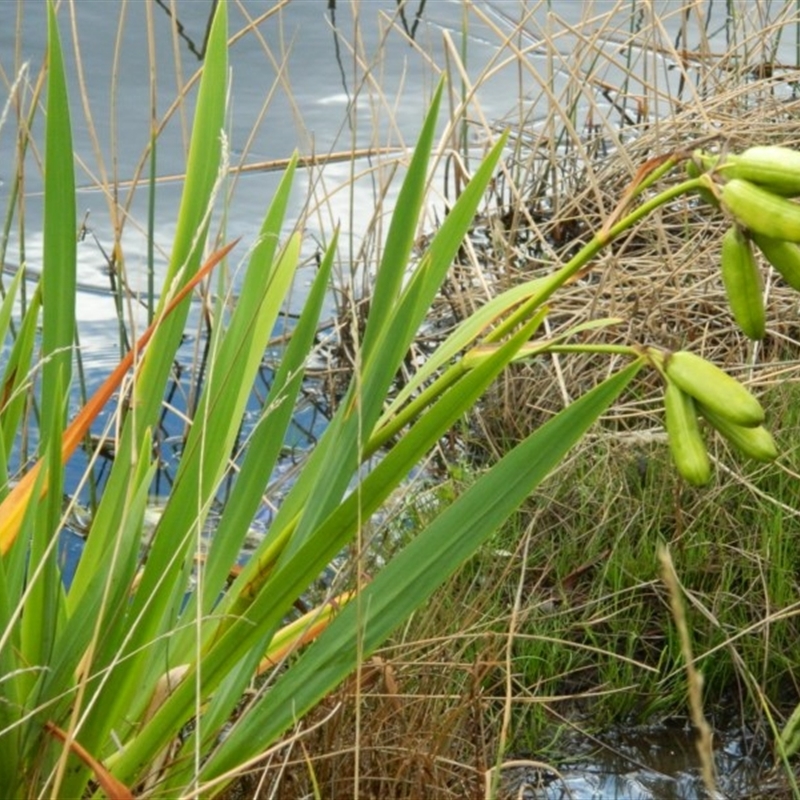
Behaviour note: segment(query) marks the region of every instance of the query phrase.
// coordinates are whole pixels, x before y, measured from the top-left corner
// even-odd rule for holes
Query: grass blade
[[[44,240],[42,281],[44,314],[42,335],[43,367],[41,395],[42,448],[47,448],[54,441],[59,440],[65,422],[66,398],[69,394],[72,368],[72,347],[75,337],[75,301],[77,248],[75,186],[72,138],[66,80],[54,5],[48,2],[48,81],[45,141],[45,167],[43,232]],[[56,394],[56,385],[60,380],[61,394]]]

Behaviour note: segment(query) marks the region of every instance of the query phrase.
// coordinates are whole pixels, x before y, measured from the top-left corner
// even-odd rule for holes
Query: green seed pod
[[[752,239],[767,260],[790,286],[796,290],[800,291],[800,245],[795,243],[771,238],[758,234],[753,234]]]
[[[694,486],[702,486],[708,483],[711,477],[711,466],[698,423],[697,413],[694,400],[684,392],[673,382],[668,380],[664,395],[665,415],[665,425],[668,435],[670,449],[677,468],[682,477]]]
[[[796,242],[800,242],[800,205],[752,183],[741,179],[731,179],[722,186],[721,193],[722,204],[742,226],[753,232],[776,239]]]
[[[691,396],[700,404],[735,424],[750,427],[761,425],[764,420],[764,412],[758,400],[739,382],[711,362],[688,351],[679,351],[669,354],[664,360],[664,369],[666,376],[677,384],[680,389]]]
[[[721,165],[720,173],[727,177],[747,180],[763,187],[774,193],[787,197],[800,196],[800,152],[791,148],[779,146],[753,146],[738,154],[728,154]]]
[[[761,273],[755,258],[750,240],[746,237],[738,226],[734,225],[723,235],[721,251],[721,272],[729,304],[735,320],[745,335],[754,340],[759,340],[764,337],[766,329],[766,317]]]
[[[767,462],[773,461],[778,455],[778,451],[772,436],[764,426],[748,427],[735,424],[721,416],[700,405],[699,410],[703,417],[715,428],[735,447],[746,456],[758,461]]]

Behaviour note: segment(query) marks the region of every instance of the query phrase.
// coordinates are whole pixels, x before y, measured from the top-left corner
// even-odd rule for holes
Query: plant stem
[[[687,180],[665,190],[641,205],[606,231],[600,231],[566,264],[546,281],[538,292],[527,299],[493,330],[487,334],[483,341],[484,345],[499,342],[534,312],[541,309],[549,297],[586,267],[597,253],[622,233],[662,205],[684,194],[707,185],[703,176]],[[372,437],[366,449],[367,454],[373,453],[427,407],[463,374],[466,364],[463,360],[450,368],[425,389]],[[591,352],[632,356],[641,355],[636,348],[624,345],[554,345],[548,347],[542,343],[541,352]],[[676,166],[677,161],[670,159],[651,173],[638,189],[639,192]]]
[[[659,207],[686,193],[708,186],[707,179],[703,176],[685,181],[667,189],[645,202],[605,232],[598,232],[575,256],[553,275],[551,280],[545,283],[537,298],[537,306],[545,302],[560,288],[584,269],[596,254],[617,237]],[[502,336],[519,321],[518,314],[514,314],[487,337],[486,341],[494,341]],[[675,164],[668,162],[663,171],[660,167],[655,173],[660,177]]]
[[[636,346],[627,345],[598,344],[594,345],[580,344],[570,345],[565,344],[563,345],[554,345],[542,348],[541,353],[595,353],[621,355],[636,357],[641,357],[642,353]]]
[[[643,203],[627,216],[611,227],[606,236],[605,245],[611,241],[630,227],[648,215],[657,208],[682,195],[701,188],[708,187],[707,179],[702,176],[689,179],[665,190],[649,200]],[[576,257],[580,257],[582,251]]]

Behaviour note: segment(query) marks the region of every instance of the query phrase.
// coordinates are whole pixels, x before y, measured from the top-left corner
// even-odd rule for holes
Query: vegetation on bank
[[[415,259],[443,87],[435,92],[391,220],[367,311],[351,330],[354,363],[330,424],[289,489],[263,541],[244,569],[237,559],[278,460],[314,340],[338,245],[334,233],[248,443],[230,464],[250,391],[295,274],[301,233],[285,234],[283,222],[296,165],[292,159],[245,259],[238,294],[222,279],[211,310],[210,354],[178,471],[159,522],[142,551],[143,520],[155,472],[152,437],[189,310],[191,289],[231,251],[210,235],[211,210],[222,195],[226,164],[227,5],[222,2],[210,31],[175,242],[154,325],[74,421],[68,418],[75,321],[75,216],[70,115],[55,12],[50,6],[45,177],[46,236],[42,283],[17,315],[22,272],[9,285],[0,315],[0,329],[15,333],[3,374],[0,637],[5,704],[0,707],[0,781],[17,795],[212,796],[252,769],[270,784],[328,796],[370,793],[371,769],[384,769],[374,787],[473,792],[507,753],[557,754],[560,731],[572,724],[594,729],[613,719],[671,715],[688,704],[699,726],[706,705],[723,700],[769,724],[778,756],[793,756],[796,730],[786,723],[796,702],[796,549],[795,390],[778,365],[770,392],[758,391],[782,453],[778,463],[755,466],[727,449],[736,437],[709,412],[699,431],[673,426],[668,434],[710,451],[715,472],[698,471],[680,447],[672,451],[682,473],[712,485],[693,489],[674,473],[661,423],[662,386],[677,383],[692,415],[709,409],[716,387],[707,372],[685,381],[670,373],[669,350],[697,349],[746,380],[756,373],[758,345],[747,344],[749,375],[689,337],[662,342],[622,329],[616,312],[563,317],[561,289],[599,295],[591,277],[596,257],[625,262],[627,248],[646,248],[649,235],[677,257],[705,219],[702,239],[718,260],[719,220],[753,225],[726,196],[725,159],[684,176],[685,148],[660,147],[662,159],[640,158],[607,209],[608,195],[574,224],[540,192],[503,218],[480,211],[497,187],[507,139],[500,135],[449,206],[447,216]],[[61,582],[57,543],[66,519],[62,503],[63,465],[118,388],[113,466],[93,516],[78,572],[68,589]],[[493,257],[505,253],[490,297],[458,306],[451,280],[475,290],[464,264],[476,243],[475,219],[492,227]],[[437,447],[447,475],[421,505],[408,475]],[[307,589],[345,547],[352,561],[318,608],[304,606]],[[369,520],[381,507],[402,521],[379,559],[368,561]],[[538,215],[555,228],[531,245],[532,275],[517,275],[521,230]],[[424,359],[409,359],[419,335],[445,301],[450,325]],[[15,441],[38,429],[38,463],[13,483]],[[529,382],[525,402],[512,407],[515,430],[491,422],[510,415],[501,376]],[[234,484],[210,544],[204,525],[224,481]],[[543,368],[561,404],[540,403],[530,375]],[[715,410],[729,421],[755,431],[761,416],[733,417],[733,402]],[[342,718],[352,720],[353,741],[339,740]],[[697,190],[726,207],[724,214],[698,201]],[[565,381],[562,365],[574,363],[579,382]],[[731,290],[713,313],[726,320]],[[378,452],[383,458],[368,474],[361,469]],[[739,293],[734,307],[760,299]],[[666,545],[680,585],[671,582]],[[471,456],[488,451],[485,468]],[[725,334],[743,346],[732,325]]]

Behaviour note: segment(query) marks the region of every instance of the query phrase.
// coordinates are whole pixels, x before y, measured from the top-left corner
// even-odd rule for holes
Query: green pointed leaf
[[[265,413],[253,433],[244,462],[224,511],[209,557],[206,591],[206,613],[213,605],[231,566],[237,559],[245,535],[261,504],[266,485],[273,473],[291,420],[294,414],[296,401],[303,379],[305,363],[314,341],[319,318],[326,296],[338,238],[335,234],[322,262],[286,351],[282,354],[281,363],[264,404]],[[259,552],[269,547],[269,540],[264,540]]]
[[[195,273],[200,265],[208,227],[208,212],[221,161],[221,137],[224,130],[228,73],[227,44],[227,4],[221,1],[217,6],[209,34],[192,130],[186,174],[170,261],[156,316],[163,311],[175,288],[175,280],[180,287]],[[139,435],[147,427],[155,427],[164,390],[187,319],[191,298],[187,298],[160,325],[145,354],[141,375],[135,386],[135,401],[138,407],[137,422]]]
[[[72,366],[72,347],[75,337],[75,306],[77,229],[72,137],[64,65],[53,3],[48,1],[48,79],[45,142],[44,210],[43,229],[44,240],[42,282],[44,312],[43,317],[42,348],[44,360],[41,391],[42,425],[41,447],[45,448],[62,433],[66,417],[66,399],[69,395]],[[56,384],[60,385],[61,394],[56,394]]]
[[[311,583],[336,554],[354,535],[359,522],[377,509],[427,451],[481,394],[534,331],[541,320],[534,318],[491,359],[469,373],[438,402],[365,479],[362,491],[350,495],[297,551],[277,565],[269,579],[257,587],[258,596],[251,603],[243,576],[232,589],[232,595],[239,591],[242,604],[233,603],[217,610],[232,623],[204,655],[202,667],[204,687],[211,693],[222,682],[231,666],[252,652],[254,647],[265,645],[264,639],[277,627],[286,611],[299,594]],[[154,737],[152,731],[177,730],[192,708],[194,684],[189,676],[181,683],[139,737],[125,744],[125,750],[114,763],[114,772],[124,781],[130,777],[128,770],[153,757]]]
[[[558,414],[503,458],[396,556],[363,591],[360,602],[348,604],[307,652],[282,675],[260,702],[262,713],[252,713],[241,719],[203,769],[203,779],[211,779],[274,741],[354,670],[359,658],[367,657],[475,551],[540,483],[627,386],[642,366],[639,360],[608,379]]]

